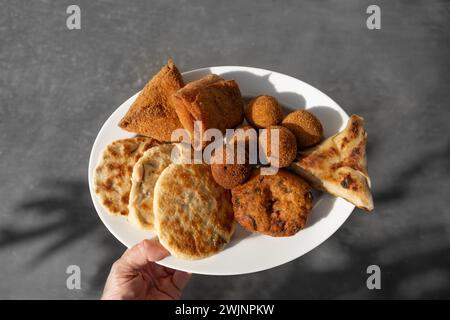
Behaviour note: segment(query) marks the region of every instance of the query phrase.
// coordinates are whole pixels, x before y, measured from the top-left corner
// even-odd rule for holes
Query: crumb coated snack
[[[230,144],[234,144],[238,147],[245,147],[246,152],[249,157],[249,164],[257,164],[258,160],[258,129],[256,129],[250,125],[245,124],[237,127],[234,132],[226,141]]]
[[[183,87],[184,83],[181,75],[173,61],[169,60],[167,64],[147,83],[118,125],[125,130],[154,138],[160,141],[171,142],[171,136],[173,131],[182,127],[171,101],[170,96]]]
[[[117,140],[108,145],[103,152],[102,156],[96,168],[94,180],[95,187],[95,191],[101,203],[110,214],[117,215],[127,216],[129,211],[128,208],[130,191],[132,186],[131,179],[134,165],[139,160],[146,150],[160,144],[157,140],[147,137],[138,136],[133,138]]]
[[[245,141],[245,144],[256,142],[258,138],[258,131],[253,126],[246,124],[242,124],[235,128],[235,130],[228,140],[229,143],[236,143],[242,139]],[[252,132],[253,129],[253,134]]]
[[[283,117],[281,108],[278,102],[274,97],[266,95],[260,95],[249,101],[245,109],[245,116],[248,122],[254,126],[258,128],[266,128],[273,125],[278,125],[282,121]]]
[[[297,111],[288,114],[283,120],[281,124],[293,132],[297,140],[297,144],[299,148],[304,148],[312,146],[318,143],[322,139],[323,135],[323,129],[322,125],[316,116],[309,112],[305,110]]]
[[[251,173],[252,167],[248,162],[246,154],[243,154],[245,163],[240,163],[238,156],[236,145],[230,145],[229,148],[223,147],[217,150],[211,160],[211,169],[212,175],[215,181],[220,185],[226,189],[231,189],[245,182],[249,177]],[[234,152],[234,157],[231,157],[233,150]]]
[[[199,259],[208,257],[221,251],[230,240],[234,230],[234,218],[230,196],[230,192],[217,184],[213,179],[209,166],[204,164],[172,164],[161,173],[155,186],[153,208],[155,219],[155,225],[160,243],[174,256],[183,259]]]
[[[268,128],[266,133],[262,132],[259,137],[259,146],[262,150],[265,157],[267,161],[271,163],[272,166],[281,167],[286,167],[290,165],[294,160],[296,156],[297,152],[297,148],[296,139],[293,133],[288,129],[282,126],[272,126]],[[275,131],[273,130],[278,130],[278,156],[277,157],[276,152],[272,152],[272,137],[275,137]],[[274,145],[277,143],[275,140]]]
[[[238,84],[233,80],[225,80],[217,75],[209,74],[198,80],[189,83],[173,95],[171,101],[174,104],[176,112],[182,125],[189,133],[191,137],[194,137],[194,125],[195,121],[200,121],[202,125],[201,135],[208,129],[215,128],[224,133],[226,129],[233,128],[241,124],[244,118],[243,103],[241,93]]]
[[[309,184],[299,177],[285,170],[281,169],[274,175],[260,175],[259,170],[255,170],[255,174],[244,184],[232,189],[232,201],[236,221],[240,224],[247,230],[251,232],[257,232],[276,237],[291,236],[303,229],[306,223],[307,217],[312,208],[313,200]]]

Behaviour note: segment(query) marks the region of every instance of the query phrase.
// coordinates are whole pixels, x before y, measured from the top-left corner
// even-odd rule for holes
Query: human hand
[[[170,299],[179,299],[183,289],[191,277],[191,274],[161,266],[153,262],[160,260],[169,255],[169,252],[155,239],[151,240],[144,240],[136,245],[126,250],[122,257],[113,264],[104,289],[101,300],[147,300]]]

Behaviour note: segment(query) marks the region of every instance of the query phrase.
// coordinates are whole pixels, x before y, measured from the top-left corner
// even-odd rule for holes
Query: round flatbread
[[[119,140],[115,141],[106,147],[97,166],[94,179],[95,191],[102,204],[110,214],[128,216],[128,209],[129,197],[131,186],[131,177],[134,164],[137,162],[144,152],[154,146],[160,144],[157,140],[147,137],[138,137]]]
[[[157,180],[164,169],[171,164],[171,153],[174,146],[173,144],[163,144],[147,150],[134,166],[131,180],[132,184],[129,202],[129,210],[128,221],[132,224],[144,230],[153,230],[154,223],[153,202],[154,188]]]
[[[234,230],[234,217],[230,197],[230,193],[215,182],[212,176],[210,166],[202,164],[171,164],[161,174],[155,186],[153,208],[155,216],[155,228],[158,234],[159,240],[164,247],[169,250],[172,255],[184,259],[201,259],[219,253],[230,240]]]

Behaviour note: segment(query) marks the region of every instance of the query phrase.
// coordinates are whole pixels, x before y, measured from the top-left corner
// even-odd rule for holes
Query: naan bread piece
[[[163,144],[147,150],[134,166],[131,180],[132,184],[129,202],[129,210],[128,221],[133,225],[145,230],[153,230],[154,225],[153,202],[154,189],[156,182],[163,170],[171,164],[171,153],[174,146],[173,144]]]
[[[214,74],[210,74],[196,81],[189,83],[173,95],[172,100],[179,118],[183,126],[189,133],[192,139],[194,136],[194,121],[202,121],[202,130],[201,134],[208,129],[212,128],[216,128],[220,130],[224,133],[226,128],[233,128],[242,123],[244,116],[244,108],[240,90],[237,84],[234,80],[225,80]]]
[[[343,198],[358,207],[365,210],[370,211],[374,208],[372,196],[370,190],[370,178],[367,171],[366,152],[367,133],[364,128],[363,118],[356,115],[352,115],[349,120],[346,128],[337,134],[327,139],[317,146],[313,148],[301,153],[301,156],[289,167],[295,172],[311,183],[312,186],[318,189],[329,193],[335,196]]]
[[[221,251],[230,240],[234,230],[234,216],[231,201],[230,193],[215,182],[211,173],[210,166],[203,164],[171,164],[161,174],[155,186],[153,208],[155,216],[155,227],[161,244],[174,256],[184,259],[199,259],[208,257]]]
[[[174,108],[169,98],[172,94],[184,86],[182,77],[173,61],[169,60],[167,64],[149,81],[119,123],[119,127],[125,130],[154,138],[160,141],[170,142],[172,132],[177,129],[182,127]]]
[[[110,214],[128,216],[128,209],[129,197],[131,186],[131,178],[133,167],[145,151],[160,143],[154,139],[147,137],[133,137],[135,138],[124,139],[115,141],[106,147],[97,166],[94,179],[95,191],[102,204]]]

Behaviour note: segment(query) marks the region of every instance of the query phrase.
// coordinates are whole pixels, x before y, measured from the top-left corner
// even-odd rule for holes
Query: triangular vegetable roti
[[[329,138],[318,145],[301,153],[301,155],[290,167],[295,172],[311,183],[312,186],[318,189],[329,193],[335,196],[343,198],[358,207],[368,211],[373,210],[373,201],[370,189],[370,179],[367,170],[366,151],[367,133],[363,126],[363,118],[356,115],[352,115],[349,120],[347,126],[344,130]]]

